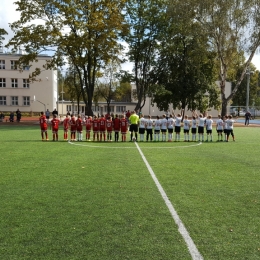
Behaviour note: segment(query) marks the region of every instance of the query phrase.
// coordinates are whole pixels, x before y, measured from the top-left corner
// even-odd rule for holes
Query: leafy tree
[[[193,110],[197,109],[204,112],[210,107],[219,107],[218,98],[219,93],[216,88],[214,73],[214,66],[213,53],[205,51],[206,47],[200,41],[198,37],[192,36],[187,37],[179,34],[168,44],[165,44],[158,60],[158,65],[154,71],[154,77],[158,84],[154,86],[153,102],[156,102],[158,107],[162,110],[168,110],[168,106],[172,103],[174,107],[181,109],[185,112],[186,106],[189,110]]]
[[[234,97],[246,73],[248,67],[260,43],[260,1],[246,0],[239,1],[235,0],[224,1],[220,0],[206,0],[202,1],[198,0],[189,0],[188,2],[194,13],[194,20],[198,21],[202,26],[205,33],[209,38],[209,40],[216,53],[216,60],[218,64],[218,76],[220,83],[220,87],[222,103],[222,115],[224,116],[227,112],[227,105]],[[225,90],[227,79],[231,77],[232,71],[235,67],[239,68],[242,64],[242,70],[230,95],[226,97]],[[242,63],[241,58],[241,53],[246,53],[248,57],[245,62]]]
[[[250,90],[249,95],[249,106],[253,106],[258,96],[258,91],[260,90],[260,86],[258,84],[258,77],[259,71],[257,71],[254,65],[250,64],[249,70],[247,71],[246,75],[239,86],[236,94],[232,100],[232,105],[235,106],[246,106],[247,90],[247,85],[248,77],[250,77],[249,90]],[[239,77],[243,68],[239,68],[237,72],[237,77]],[[235,86],[235,82],[232,83],[232,88],[236,87]]]
[[[0,28],[0,46],[4,43],[2,41],[6,39],[2,36],[4,35],[7,35],[8,33],[2,28]]]
[[[82,90],[79,77],[74,68],[75,67],[70,67],[66,73],[64,81],[65,92],[65,94],[67,89],[67,95],[65,95],[69,97],[69,100],[76,100],[77,104],[78,111],[76,111],[78,115],[79,113],[80,115],[79,107],[80,109],[80,102],[82,99]],[[74,110],[73,108],[73,112],[75,112]],[[63,89],[64,91],[64,88]]]
[[[63,0],[19,0],[14,3],[19,7],[16,9],[22,13],[19,20],[11,24],[11,27],[14,32],[14,36],[6,47],[12,46],[14,51],[23,46],[27,54],[20,58],[20,64],[33,61],[37,61],[37,56],[43,52],[52,51],[53,56],[51,61],[47,62],[44,68],[37,68],[31,75],[32,81],[40,74],[42,69],[52,69],[64,65],[68,59],[73,65],[78,76],[83,97],[83,99],[87,106],[88,114],[92,114],[92,101],[96,80],[99,76],[98,73],[111,57],[117,55],[121,48],[121,46],[118,42],[119,35],[126,32],[127,28],[124,22],[123,9],[125,5],[125,0],[120,1],[114,0],[107,1],[91,0],[77,0],[71,1]],[[41,21],[41,24],[36,24],[36,21]]]
[[[151,69],[155,62],[159,38],[159,33],[165,23],[164,17],[166,8],[164,0],[133,0],[128,2],[126,8],[126,17],[130,28],[129,33],[125,38],[126,41],[129,45],[129,50],[127,54],[130,61],[134,63],[133,74],[133,80],[136,86],[136,90],[137,104],[135,109],[138,110],[145,105],[146,97],[151,84],[150,73]]]
[[[123,81],[119,83],[119,85],[116,89],[114,95],[115,101],[122,102],[131,102],[131,98],[132,90],[131,84],[128,82],[123,82]]]
[[[153,81],[157,83],[153,87],[152,92],[153,100],[161,110],[168,110],[168,106],[172,103],[174,107],[176,107],[185,111],[186,107],[192,110],[198,109],[204,112],[210,106],[218,107],[218,93],[215,82],[215,73],[214,52],[211,51],[208,43],[208,39],[202,32],[202,28],[199,24],[195,22],[190,12],[189,6],[184,2],[175,1],[167,13],[168,27],[161,38],[160,47],[158,53],[157,62],[154,66],[152,75]]]

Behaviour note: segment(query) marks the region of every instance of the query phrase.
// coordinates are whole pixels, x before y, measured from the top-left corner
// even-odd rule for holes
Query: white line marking
[[[159,182],[155,174],[152,169],[141,150],[137,142],[135,144],[149,172],[155,183],[171,214],[177,226],[179,231],[186,243],[189,251],[193,260],[203,260],[203,258],[193,241],[189,234],[189,233],[184,225],[181,220],[173,206],[167,196],[163,188]]]
[[[136,147],[134,146],[121,147],[119,146],[110,146],[109,147],[109,143],[107,144],[108,146],[102,145],[99,146],[95,145],[90,145],[83,142],[79,142],[75,143],[75,142],[68,141],[69,144],[78,146],[82,146],[87,147],[96,148],[119,149],[136,149]],[[195,147],[200,145],[202,144],[200,141],[200,143],[188,145],[178,146],[166,146],[160,147],[156,146],[148,147],[143,146],[142,149],[169,149],[182,148],[186,148]],[[102,144],[101,142],[100,144]]]

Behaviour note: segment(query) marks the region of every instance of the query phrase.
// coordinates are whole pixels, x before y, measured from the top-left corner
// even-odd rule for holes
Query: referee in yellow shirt
[[[134,110],[129,118],[130,124],[130,130],[131,134],[130,136],[131,140],[129,141],[132,141],[133,136],[133,132],[135,132],[135,138],[137,142],[138,125],[139,120],[139,116],[136,114],[136,110],[135,112]]]

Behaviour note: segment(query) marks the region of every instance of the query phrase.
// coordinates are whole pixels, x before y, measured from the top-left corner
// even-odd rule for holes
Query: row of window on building
[[[4,96],[0,96],[0,105],[6,106],[9,105],[13,106],[17,106],[21,105],[22,104],[20,103],[21,101],[23,106],[30,106],[30,97],[28,96],[24,96],[19,98],[18,96],[9,96],[11,97]]]
[[[15,78],[6,80],[5,78],[0,78],[0,88],[6,88],[6,86],[10,86],[12,88],[19,88],[17,87],[22,86],[24,88],[30,88],[30,86],[29,79],[17,79]]]
[[[107,113],[108,111],[108,107],[106,106],[92,106],[92,111],[95,113]],[[113,113],[122,113],[126,111],[126,106],[110,106],[110,112]],[[74,112],[78,112],[78,106],[76,105],[66,105],[66,111]],[[85,113],[85,106],[79,106],[79,112],[81,113]]]
[[[10,60],[10,63],[6,64],[5,60],[0,60],[0,69],[4,70],[3,69],[17,70],[17,61],[15,60]],[[23,68],[23,70],[28,70],[26,71],[30,70],[30,66],[26,65],[24,65]]]

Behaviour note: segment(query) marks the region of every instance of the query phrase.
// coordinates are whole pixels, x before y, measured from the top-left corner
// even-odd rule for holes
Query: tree
[[[227,105],[234,97],[246,73],[248,67],[260,43],[260,1],[242,0],[243,1],[231,0],[227,1],[217,0],[207,0],[203,1],[197,0],[190,0],[188,2],[194,13],[194,20],[198,21],[202,26],[205,33],[209,38],[209,41],[216,52],[216,60],[218,64],[218,77],[220,82],[220,86],[222,105],[222,117],[227,113]],[[235,68],[240,68],[242,65],[242,70],[230,95],[226,96],[225,91],[226,81],[230,76],[231,71]],[[246,53],[248,58],[242,63],[241,58],[241,53]]]
[[[95,85],[99,70],[103,67],[111,57],[116,56],[121,48],[121,46],[118,42],[118,38],[121,33],[125,33],[127,27],[124,22],[123,9],[125,4],[125,0],[120,1],[114,0],[107,1],[91,0],[76,0],[72,1],[60,0],[19,0],[14,3],[19,7],[16,9],[22,13],[19,20],[11,24],[11,27],[14,32],[14,36],[6,47],[12,46],[14,51],[23,46],[27,54],[20,58],[20,64],[38,60],[37,56],[44,51],[51,51],[53,59],[46,64],[44,68],[37,68],[31,75],[31,80],[33,80],[40,74],[42,69],[50,69],[62,66],[69,60],[73,65],[78,76],[83,97],[83,99],[87,106],[87,110],[88,114],[92,114],[92,101]],[[42,21],[41,24],[36,25],[36,21]]]
[[[131,102],[131,98],[132,90],[131,84],[128,82],[122,82],[124,81],[120,82],[119,81],[119,85],[116,89],[114,95],[115,101],[122,102]]]
[[[165,1],[161,0],[134,0],[132,1],[128,1],[126,9],[126,16],[130,28],[129,33],[125,38],[126,41],[129,45],[129,50],[127,54],[129,56],[129,60],[134,63],[133,74],[134,82],[136,86],[136,93],[137,99],[136,110],[141,109],[145,104],[147,94],[151,85],[150,72],[155,62],[160,30],[164,24],[165,7]]]
[[[4,43],[2,41],[6,39],[2,36],[4,35],[7,35],[8,33],[2,28],[0,28],[0,46]]]
[[[219,105],[218,98],[219,93],[216,88],[214,73],[214,60],[212,59],[213,55],[211,52],[205,51],[206,47],[195,35],[190,35],[189,37],[178,34],[169,44],[165,44],[158,60],[158,65],[154,71],[154,78],[157,83],[154,88],[153,100],[161,110],[168,110],[168,106],[172,103],[173,107],[184,110],[186,109],[193,110],[197,109],[204,112],[210,107],[215,106],[217,109]]]
[[[250,63],[250,66],[246,74],[246,77],[244,78],[239,86],[236,94],[232,100],[232,106],[246,106],[247,88],[247,83],[248,77],[250,77],[249,88],[250,92],[249,93],[249,104],[250,106],[254,106],[255,101],[257,100],[259,88],[258,81],[258,77],[259,71],[257,71],[254,65]],[[239,68],[237,72],[237,77],[239,77],[243,68]],[[235,82],[234,81],[232,85],[233,89],[235,86]]]
[[[208,39],[202,32],[203,28],[195,21],[189,13],[189,6],[184,2],[176,2],[172,9],[168,9],[167,16],[168,26],[167,30],[163,31],[157,58],[157,62],[154,66],[152,75],[153,81],[157,83],[153,87],[153,100],[161,110],[168,110],[169,104],[173,103],[173,107],[181,109],[185,111],[186,107],[192,110],[198,109],[204,112],[209,106],[214,106],[218,108],[218,93],[215,82],[215,68],[214,57],[215,53],[211,50],[208,43]]]
[[[72,100],[76,100],[78,109],[77,114],[80,114],[79,107],[80,109],[80,102],[82,98],[82,90],[79,77],[74,68],[75,67],[69,67],[68,71],[66,73],[63,83],[65,87],[68,91],[69,99]],[[72,108],[72,112],[75,113],[74,108]]]

